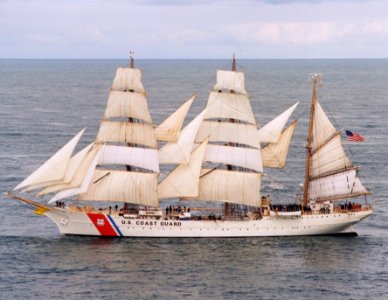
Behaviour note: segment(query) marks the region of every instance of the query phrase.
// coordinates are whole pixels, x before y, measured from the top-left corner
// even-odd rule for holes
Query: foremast
[[[228,202],[224,202],[224,216],[227,217],[229,216],[230,209],[229,204]],[[235,56],[235,54],[233,54],[232,63],[232,71],[235,72],[237,71],[237,66]],[[235,168],[231,165],[228,164],[226,165],[228,170],[232,170]],[[229,122],[232,123],[234,123],[234,119],[233,118],[229,118]],[[233,143],[228,143],[229,146],[233,146]],[[234,92],[234,90],[231,90],[230,93],[233,94]]]
[[[148,107],[147,96],[141,80],[142,72],[134,66],[133,52],[131,53],[130,68],[118,68],[110,90],[105,112],[100,124],[97,136],[92,143],[77,153],[72,153],[83,131],[82,131],[51,158],[46,163],[30,176],[28,180],[19,185],[16,189],[23,188],[27,190],[41,189],[38,196],[55,193],[48,203],[77,196],[79,200],[88,201],[117,202],[127,203],[158,207],[159,203],[157,192],[159,169],[157,142],[151,116]],[[52,180],[46,179],[45,174],[52,174]]]

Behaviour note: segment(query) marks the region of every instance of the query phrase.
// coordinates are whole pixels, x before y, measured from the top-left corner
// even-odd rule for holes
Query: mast
[[[229,216],[229,212],[230,208],[229,209],[229,204],[230,203],[226,202],[224,204],[224,217],[225,217]],[[232,71],[236,72],[237,70],[235,55],[233,52],[232,65]],[[227,165],[227,169],[229,170],[233,170],[233,166],[231,165]],[[229,121],[230,123],[234,123],[234,119],[232,118],[230,118]],[[228,143],[229,146],[233,146],[233,143]],[[234,90],[229,91],[233,94],[234,92]]]
[[[135,68],[134,63],[134,53],[131,49],[130,54],[130,68],[133,69]]]
[[[307,148],[306,162],[305,181],[304,188],[303,207],[307,206],[308,201],[309,185],[310,172],[311,168],[312,147],[313,125],[316,101],[317,91],[317,85],[321,78],[321,74],[314,74],[311,79],[313,82],[313,87],[312,100],[310,116],[308,136],[306,150]]]
[[[134,61],[134,53],[131,49],[130,54],[130,68],[133,69],[135,68]],[[133,168],[129,165],[125,165],[126,171],[131,171],[132,169]],[[129,117],[128,120],[128,122],[133,123],[133,118]],[[125,203],[125,209],[127,209],[128,205],[129,204]],[[132,146],[131,143],[128,143],[127,146],[130,147]],[[130,91],[131,93],[131,90]]]

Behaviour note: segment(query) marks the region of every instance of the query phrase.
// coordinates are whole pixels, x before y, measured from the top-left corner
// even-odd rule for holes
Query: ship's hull
[[[139,218],[131,219],[126,218],[117,214],[74,212],[61,209],[53,209],[43,213],[48,217],[55,222],[61,234],[68,235],[102,236],[109,237],[246,237],[279,236],[319,235],[342,234],[354,234],[353,225],[372,214],[372,210],[361,211],[357,212],[323,214],[303,215],[299,217],[285,218],[273,216],[266,216],[258,220],[169,220],[143,219]]]

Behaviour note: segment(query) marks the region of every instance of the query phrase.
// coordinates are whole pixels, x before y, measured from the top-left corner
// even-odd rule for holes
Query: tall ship
[[[261,184],[265,168],[284,168],[289,147],[297,122],[288,122],[298,103],[293,105],[264,126],[258,127],[245,86],[245,74],[237,70],[234,56],[231,70],[218,70],[215,84],[209,94],[206,108],[183,128],[184,121],[195,96],[185,102],[161,124],[154,125],[147,105],[147,95],[142,83],[142,71],[134,66],[134,61],[131,56],[130,67],[117,69],[109,95],[106,108],[95,140],[79,151],[75,149],[85,129],[81,131],[56,153],[7,195],[12,199],[20,201],[33,207],[35,213],[49,218],[56,224],[61,234],[70,235],[120,237],[244,237],[318,235],[339,234],[356,235],[353,225],[373,214],[373,207],[367,203],[368,192],[358,177],[358,167],[354,166],[345,153],[341,140],[341,131],[336,129],[320,105],[317,93],[321,75],[313,75],[311,79],[313,84],[311,108],[307,137],[305,175],[304,183],[300,185],[301,194],[293,196],[294,203],[276,203],[271,195],[261,195]],[[167,175],[161,176],[160,167],[173,166]],[[39,197],[49,202],[37,201]]]

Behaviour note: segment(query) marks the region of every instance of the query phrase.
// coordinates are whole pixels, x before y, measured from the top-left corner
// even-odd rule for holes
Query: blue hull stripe
[[[118,233],[122,238],[123,235],[118,227],[110,215],[107,215],[108,218]]]

